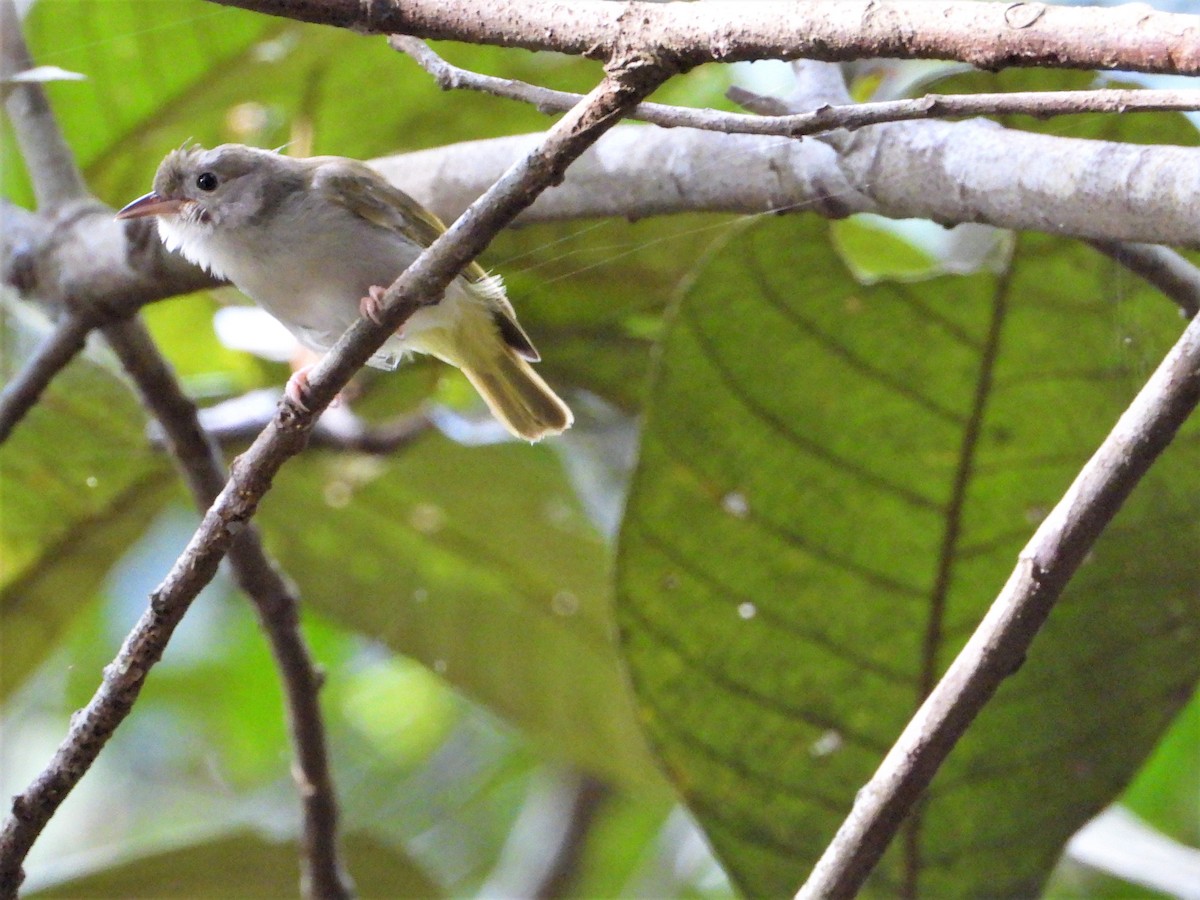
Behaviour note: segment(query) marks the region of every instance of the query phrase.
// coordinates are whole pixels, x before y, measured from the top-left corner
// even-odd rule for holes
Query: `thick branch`
[[[629,125],[612,130],[571,169],[562,184],[539,199],[519,221],[534,222],[613,216],[636,219],[654,215],[701,211],[753,214],[779,210],[814,211],[833,217],[866,211],[893,218],[931,218],[948,225],[968,221],[1105,241],[1129,241],[1200,247],[1195,197],[1200,196],[1200,149],[1133,145],[1024,133],[983,121],[893,123],[808,141]],[[47,218],[5,208],[4,228],[0,230],[1,270],[26,293],[62,307],[81,296],[110,307],[142,303],[220,283],[163,248],[148,221],[114,222],[105,206],[93,204]],[[375,167],[446,219],[454,219],[511,165],[538,144],[537,134],[451,145],[377,160]]]
[[[1067,582],[1135,486],[1200,401],[1200,319],[1195,318],[1019,556],[1018,564],[983,621],[899,737],[868,784],[858,792],[852,810],[796,897],[806,900],[853,897],[959,738],[1006,677],[1016,671]]]
[[[318,697],[321,679],[300,631],[298,601],[295,591],[265,551],[259,531],[251,524],[236,539],[228,552],[236,584],[251,598],[269,640],[284,687],[296,765],[293,770],[303,808],[304,895],[316,898],[341,898],[351,896],[350,882],[339,860],[337,832],[338,815]],[[224,466],[215,443],[202,429],[194,403],[187,397],[139,317],[103,326],[104,334],[137,387],[141,400],[162,428],[197,505],[203,511],[215,500],[225,482]]]
[[[68,734],[45,769],[26,790],[14,798],[11,815],[0,829],[0,897],[14,896],[20,881],[22,862],[37,833],[90,766],[136,700],[150,669],[157,661],[191,601],[213,577],[222,558],[248,524],[279,468],[302,448],[315,419],[354,373],[419,304],[435,301],[461,268],[565,170],[590,144],[666,78],[669,71],[638,57],[624,60],[579,107],[548,132],[541,146],[516,166],[406,270],[388,290],[382,325],[360,319],[316,369],[309,382],[308,411],[285,403],[274,421],[234,464],[229,479],[176,563],[151,597],[150,605],[126,640],[93,698],[72,719]]]
[[[963,122],[907,122],[873,126],[817,142],[631,125],[614,129],[570,171],[563,185],[545,194],[521,221],[532,222],[611,216],[631,218],[695,211],[758,213],[774,211],[815,211],[833,218],[866,211],[891,218],[928,218],[948,225],[971,222],[1078,237],[1200,247],[1200,229],[1195,200],[1200,194],[1200,148],[1132,145],[1020,132],[983,119]],[[390,179],[449,219],[462,210],[501,170],[536,142],[534,134],[458,144],[376,160],[373,165]]]
[[[111,208],[90,199],[33,214],[0,200],[4,228],[0,228],[0,275],[24,295],[53,310],[72,310],[94,321],[128,317],[144,304],[180,294],[224,284],[178,255],[166,251],[156,233],[154,223],[146,220],[115,222]]]
[[[799,137],[837,129],[853,130],[875,124],[899,121],[1023,114],[1040,118],[1093,112],[1122,113],[1145,111],[1192,111],[1200,109],[1200,91],[1099,89],[1075,91],[1021,92],[950,95],[928,94],[919,98],[825,106],[813,111],[787,115],[754,115],[647,102],[638,105],[629,118],[669,128],[684,127],[729,133]],[[421,40],[404,35],[392,35],[388,45],[412,58],[445,89],[469,89],[527,103],[546,113],[568,110],[580,100],[582,95],[474,72],[448,63]]]
[[[752,3],[718,0],[695,3],[613,2],[609,0],[493,0],[487,3],[433,0],[213,0],[220,3],[299,20],[344,27],[365,33],[398,34],[558,52],[607,59],[624,46],[662,47],[685,68],[708,62],[806,58],[834,61],[873,57],[951,59],[990,69],[1012,66],[1038,66],[1200,74],[1200,20],[1193,16],[1156,12],[1139,3],[1114,8],[1064,7],[1031,2],[864,0],[763,0]]]
[[[53,115],[43,86],[36,81],[15,83],[9,81],[13,75],[32,68],[33,64],[21,30],[13,0],[0,0],[0,89],[4,94],[4,103],[9,116],[40,207],[52,207],[89,196],[86,185]]]

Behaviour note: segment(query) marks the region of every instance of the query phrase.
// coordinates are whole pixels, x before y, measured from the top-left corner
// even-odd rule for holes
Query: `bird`
[[[380,323],[385,289],[446,229],[442,221],[361,161],[337,156],[298,158],[237,143],[207,149],[194,144],[169,152],[156,171],[152,191],[126,205],[115,216],[120,220],[154,216],[164,247],[234,285],[282,323],[305,348],[325,353],[360,316]],[[473,262],[451,282],[439,302],[418,308],[367,363],[374,367],[392,370],[410,353],[428,354],[462,370],[494,415],[513,436],[532,442],[564,431],[573,423],[573,412],[531,367],[541,357],[517,319],[501,279]],[[289,378],[286,394],[305,409],[309,365]]]

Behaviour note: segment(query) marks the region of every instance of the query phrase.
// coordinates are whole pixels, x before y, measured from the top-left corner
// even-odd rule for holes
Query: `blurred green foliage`
[[[913,223],[783,217],[743,221],[701,215],[528,227],[501,235],[488,253],[546,360],[541,371],[573,401],[580,425],[540,447],[460,444],[437,432],[390,458],[312,451],[286,466],[259,517],[270,547],[301,589],[307,634],[329,678],[323,695],[353,874],[365,897],[520,892],[557,838],[555,815],[584,770],[608,785],[583,854],[576,896],[728,896],[727,875],[752,895],[792,891],[914,706],[919,680],[945,667],[1003,581],[1015,553],[1180,328],[1169,304],[1083,247],[1041,236],[990,236],[970,253]],[[914,837],[887,857],[874,886],[884,896],[912,876],[927,896],[1036,891],[1070,833],[1133,779],[1126,802],[1149,823],[1183,842],[1200,840],[1195,702],[1151,754],[1195,684],[1196,531],[1200,516],[1194,425],[1123,512],[1029,658],[939,776]],[[467,92],[447,94],[383,41],[186,0],[40,0],[25,23],[35,58],[87,77],[48,85],[55,111],[96,195],[116,206],[145,191],[160,156],[183,141],[236,141],[363,158],[546,127],[534,108]],[[28,887],[32,896],[276,896],[294,887],[296,806],[277,679],[250,609],[221,578],[193,606],[131,716],[33,851]],[[144,416],[101,348],[72,364],[0,451],[1,789],[13,794],[38,770],[196,523],[164,455],[147,441]],[[189,390],[204,404],[283,381],[285,368],[224,346],[210,327],[214,311],[238,297],[230,290],[161,302],[144,315]],[[458,374],[426,362],[362,380],[354,410],[378,421],[431,401],[474,413]],[[595,83],[597,64],[551,55],[444,44],[438,51],[470,68],[576,91]],[[1113,140],[1195,142],[1194,129],[1178,116],[1014,120],[1010,125]],[[1092,75],[1037,72],[959,76],[944,89],[1027,89],[1084,85]],[[4,374],[12,373],[46,328],[26,304],[4,304]],[[712,65],[669,83],[655,99],[720,107],[729,71]],[[4,197],[28,205],[29,189],[6,122],[0,132]],[[939,564],[952,573],[932,656],[924,649]],[[952,485],[968,456],[959,538],[944,546]],[[1113,896],[1113,885],[1067,873],[1057,894]],[[991,375],[976,439],[964,440],[985,361]],[[720,857],[719,867],[671,798],[680,795]],[[634,491],[614,545],[636,449]],[[995,319],[1003,325],[991,359],[984,350]],[[623,645],[614,642],[616,592]]]

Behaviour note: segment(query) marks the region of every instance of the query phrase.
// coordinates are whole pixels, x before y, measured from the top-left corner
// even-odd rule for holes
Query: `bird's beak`
[[[154,215],[168,215],[177,213],[185,201],[176,199],[166,199],[155,192],[151,192],[128,204],[117,213],[115,218],[119,220],[136,218]]]

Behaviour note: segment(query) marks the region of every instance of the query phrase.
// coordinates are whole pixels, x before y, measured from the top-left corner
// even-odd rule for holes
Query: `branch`
[[[520,810],[510,829],[496,865],[476,894],[482,897],[516,897],[546,900],[579,895],[579,881],[584,872],[589,839],[594,835],[599,815],[612,793],[606,784],[585,772],[569,770],[561,773],[543,772],[531,780]]]
[[[53,310],[70,309],[105,320],[129,317],[145,304],[183,293],[217,287],[227,284],[165,249],[156,232],[154,223],[144,219],[116,222],[111,208],[90,198],[34,214],[1,200],[0,269],[5,280],[26,296]]]
[[[839,129],[855,130],[866,126],[898,121],[1023,114],[1041,118],[1093,112],[1121,113],[1155,111],[1192,111],[1200,109],[1200,91],[1102,89],[1078,91],[990,93],[963,95],[928,94],[919,98],[829,106],[798,114],[780,115],[752,115],[647,102],[638,105],[628,117],[668,128],[683,127],[719,132],[798,137]],[[516,80],[480,74],[450,64],[419,39],[394,34],[389,39],[390,47],[413,58],[444,90],[468,89],[527,103],[546,113],[565,111],[582,99],[580,94],[550,89]]]
[[[152,221],[114,222],[111,209],[92,199],[50,107],[43,85],[35,81],[12,82],[12,76],[33,66],[12,0],[0,0],[0,89],[40,209],[36,217],[3,200],[4,229],[0,229],[1,268],[6,282],[53,308],[74,310],[80,322],[96,324],[130,315],[144,303],[222,283],[168,251],[157,238]]]
[[[37,82],[12,82],[12,77],[33,67],[13,0],[0,0],[0,88],[3,92],[4,104],[28,170],[38,204],[45,208],[53,208],[88,197],[84,182],[52,112],[43,86]],[[15,378],[0,392],[0,444],[5,441],[16,424],[36,402],[55,375],[70,362],[83,347],[94,323],[88,315],[69,312],[58,321],[54,332],[45,339]],[[5,282],[19,285],[30,273],[14,263],[16,239],[10,235],[4,238],[5,259],[3,265]],[[6,230],[10,222],[36,231],[43,240],[50,234],[27,214],[6,203],[4,211]]]
[[[259,531],[251,524],[239,535],[228,551],[236,584],[251,598],[269,640],[284,686],[296,765],[293,769],[303,807],[304,896],[322,898],[345,898],[353,894],[339,858],[337,834],[338,813],[318,699],[321,678],[299,629],[299,604],[295,591],[265,551]],[[198,507],[204,511],[218,495],[225,482],[224,467],[216,444],[202,429],[195,406],[185,393],[139,318],[104,325],[104,334],[137,388],[143,402],[167,435],[171,450]]]
[[[844,141],[802,141],[630,125],[614,129],[569,172],[563,184],[542,197],[521,223],[601,217],[641,218],[684,212],[762,213],[784,211],[814,211],[833,218],[867,211],[890,218],[927,218],[949,226],[968,221],[1067,236],[1200,247],[1195,200],[1200,194],[1200,148],[1134,145],[1035,134],[1004,128],[985,119],[954,123],[930,121],[883,124],[844,136]],[[375,169],[449,220],[464,209],[496,175],[533,145],[537,136],[518,135],[397,155],[373,161]]]
[[[52,113],[43,85],[37,81],[11,82],[14,75],[34,67],[24,39],[13,0],[0,0],[0,88],[3,92],[5,104],[40,207],[52,207],[89,196],[81,174]]]
[[[398,416],[380,424],[368,424],[346,406],[327,409],[310,432],[308,447],[380,456],[391,455],[404,450],[433,429],[434,424],[428,412],[422,410]],[[277,409],[279,394],[278,390],[262,389],[198,411],[199,422],[205,433],[221,447],[238,447],[250,442],[271,422]],[[165,436],[156,429],[150,435],[152,443],[162,446]]]
[[[1200,319],[1192,322],[1023,550],[1009,580],[971,638],[906,727],[866,786],[858,792],[852,809],[798,894],[800,900],[853,897],[954,745],[1006,677],[1016,671],[1067,582],[1135,486],[1200,401]]]
[[[605,783],[586,773],[576,773],[569,789],[571,794],[565,822],[558,823],[559,841],[548,867],[532,893],[533,900],[553,900],[574,895],[572,891],[578,887],[588,838],[592,835],[598,815],[611,792]]]
[[[126,640],[90,702],[72,717],[68,734],[47,765],[28,788],[13,799],[12,812],[0,828],[0,897],[15,896],[22,876],[21,865],[38,832],[85,773],[135,702],[150,668],[160,659],[167,642],[193,599],[211,579],[237,536],[243,533],[280,467],[302,449],[315,420],[349,378],[419,305],[435,301],[461,269],[547,187],[560,179],[565,168],[625,113],[669,76],[669,69],[634,55],[613,61],[610,72],[581,105],[547,132],[539,148],[516,165],[407,269],[386,292],[382,325],[363,320],[352,326],[309,377],[308,410],[284,403],[273,422],[232,466],[231,475],[185,549],[151,597],[150,604]]]
[[[78,314],[68,313],[57,322],[54,331],[44,339],[18,373],[0,390],[0,443],[6,441],[15,426],[35,404],[52,379],[82,350],[93,325],[92,320]]]
[[[1195,16],[1155,12],[1140,4],[1109,8],[963,0],[915,3],[902,0],[763,0],[750,4],[728,0],[707,0],[703,3],[614,2],[607,0],[496,0],[486,3],[429,0],[213,0],[218,3],[309,22],[349,28],[359,33],[398,34],[607,58],[625,46],[662,47],[683,69],[710,62],[808,58],[829,61],[879,57],[959,60],[986,69],[1020,66],[1123,70],[1183,74],[1200,74],[1200,21]]]
[[[1194,198],[1200,195],[1200,149],[1072,139],[1010,130],[983,120],[961,122],[907,122],[879,125],[851,134],[836,132],[819,142],[629,125],[613,129],[567,173],[564,183],[538,200],[519,221],[536,222],[601,217],[642,218],[646,216],[701,211],[752,214],[780,211],[814,211],[834,218],[865,211],[892,218],[927,218],[948,225],[969,221],[1106,241],[1130,241],[1200,247]],[[222,283],[164,249],[148,221],[114,222],[109,209],[95,203],[75,215],[35,216],[2,204],[4,220],[0,233],[1,267],[10,283],[19,267],[22,292],[63,308],[84,298],[109,308],[137,305]],[[440,147],[374,161],[376,169],[449,221],[457,216],[510,166],[537,145],[538,135],[521,135]]]
[[[1093,248],[1120,263],[1158,289],[1177,304],[1185,317],[1192,320],[1200,311],[1200,270],[1183,256],[1165,247],[1140,243],[1093,240],[1089,242]]]

